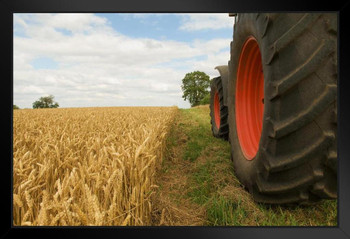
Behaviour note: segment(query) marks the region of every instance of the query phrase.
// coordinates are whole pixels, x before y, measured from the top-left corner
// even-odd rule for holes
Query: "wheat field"
[[[154,177],[161,164],[166,144],[166,138],[175,116],[178,111],[177,107],[105,107],[99,108],[26,109],[22,110],[15,110],[13,114],[13,225],[18,226],[91,226],[152,225],[152,198],[157,187]]]

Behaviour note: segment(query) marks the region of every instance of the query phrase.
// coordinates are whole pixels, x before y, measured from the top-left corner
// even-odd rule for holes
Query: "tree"
[[[200,101],[209,93],[210,81],[210,77],[206,74],[203,72],[197,71],[193,71],[195,72],[187,73],[182,81],[182,85],[181,87],[183,92],[183,96],[184,100],[189,100],[191,107],[199,105]]]
[[[59,104],[58,103],[53,101],[54,97],[53,95],[51,95],[44,97],[40,97],[40,99],[39,100],[34,102],[33,105],[33,109],[42,108],[58,108],[59,106]]]
[[[200,100],[199,105],[203,105],[210,104],[210,92],[207,94]]]
[[[20,109],[17,105],[13,105],[13,109],[15,110],[16,109]]]

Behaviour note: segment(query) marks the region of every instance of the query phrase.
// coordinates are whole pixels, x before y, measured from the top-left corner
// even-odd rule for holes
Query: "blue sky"
[[[214,66],[226,64],[229,59],[229,47],[233,31],[233,19],[226,14],[117,14],[113,13],[101,14],[79,14],[14,14],[14,103],[21,108],[32,108],[32,103],[42,96],[52,94],[62,107],[126,106],[169,106],[176,105],[181,108],[187,108],[191,105],[182,99],[181,82],[186,73],[197,70],[204,71],[212,78],[218,75]]]
[[[107,18],[111,26],[119,32],[126,35],[137,38],[150,38],[160,40],[168,39],[177,41],[188,42],[192,41],[196,39],[208,40],[216,38],[228,38],[232,36],[232,31],[227,31],[227,28],[220,28],[215,30],[215,35],[213,35],[213,29],[205,28],[194,31],[183,31],[179,30],[185,20],[189,18],[184,15],[176,14],[96,14],[97,16],[101,16]]]

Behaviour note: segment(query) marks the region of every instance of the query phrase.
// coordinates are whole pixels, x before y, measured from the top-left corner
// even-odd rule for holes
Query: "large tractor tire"
[[[231,155],[236,175],[242,184],[252,195],[257,202],[277,204],[292,203],[308,204],[323,199],[337,199],[337,55],[337,14],[302,14],[298,13],[286,14],[259,14],[238,14],[235,25],[229,65],[228,100],[229,134],[231,146]]]
[[[211,83],[210,104],[210,113],[212,129],[213,136],[224,139],[224,140],[228,140],[229,127],[227,122],[228,116],[228,110],[226,106],[224,105],[223,86],[221,77],[217,77],[213,79],[212,79]]]

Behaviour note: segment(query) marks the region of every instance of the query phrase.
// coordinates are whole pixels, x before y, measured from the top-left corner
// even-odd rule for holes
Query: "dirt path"
[[[169,147],[161,169],[157,176],[157,181],[159,188],[155,198],[156,209],[153,216],[155,225],[166,225],[170,226],[185,225],[204,225],[206,218],[204,206],[191,202],[190,198],[186,196],[190,189],[190,178],[193,173],[193,167],[188,160],[183,160],[183,155],[188,141],[188,137],[185,133],[183,127],[186,123],[180,112],[176,118],[168,141]]]

